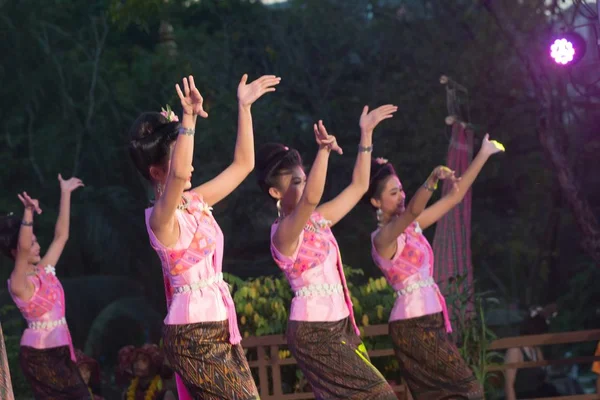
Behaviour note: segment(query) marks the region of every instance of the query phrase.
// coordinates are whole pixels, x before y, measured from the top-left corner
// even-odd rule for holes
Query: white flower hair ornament
[[[174,113],[170,107],[167,103],[166,108],[161,108],[161,110],[160,114],[164,116],[167,120],[169,122],[178,122],[179,120],[178,116]]]

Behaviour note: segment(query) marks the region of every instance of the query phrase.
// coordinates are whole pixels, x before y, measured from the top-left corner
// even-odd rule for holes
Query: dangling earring
[[[379,207],[376,211],[376,217],[378,222],[378,226],[382,226],[383,224],[383,213],[381,209]]]
[[[158,196],[159,198],[162,194],[163,192],[163,185],[161,183],[157,183],[156,188]]]
[[[281,199],[277,200],[276,205],[278,214],[278,218],[283,218],[284,216],[284,215],[281,204]]]

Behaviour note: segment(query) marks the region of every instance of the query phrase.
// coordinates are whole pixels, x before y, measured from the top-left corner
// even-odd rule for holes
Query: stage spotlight
[[[554,38],[550,46],[550,56],[556,63],[565,66],[576,64],[585,54],[586,50],[586,43],[584,38],[580,35],[574,32],[570,32],[554,37]]]

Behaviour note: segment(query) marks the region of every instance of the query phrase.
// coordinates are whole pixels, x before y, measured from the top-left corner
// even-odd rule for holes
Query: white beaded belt
[[[174,294],[179,294],[191,291],[202,289],[221,281],[223,281],[223,273],[219,273],[211,277],[204,280],[194,282],[188,285],[179,286],[174,288]]]
[[[28,324],[28,328],[38,330],[43,329],[54,328],[60,325],[66,325],[67,323],[66,319],[65,317],[61,318],[62,319],[51,321],[37,321],[31,322]]]
[[[302,288],[295,292],[295,297],[320,296],[327,296],[335,294],[343,294],[343,286],[340,284],[314,284]]]
[[[411,284],[405,288],[397,291],[396,292],[398,296],[405,296],[412,293],[413,292],[422,288],[429,287],[436,285],[435,280],[434,282],[433,276],[429,278],[415,282]]]

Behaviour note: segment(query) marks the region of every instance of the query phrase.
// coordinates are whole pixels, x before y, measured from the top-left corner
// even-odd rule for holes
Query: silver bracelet
[[[33,225],[33,221],[30,221],[22,220],[21,225],[24,226],[32,227]]]
[[[424,188],[431,192],[435,192],[435,191],[437,187],[437,185],[436,185],[433,187],[429,186],[426,181],[422,186]]]
[[[181,127],[179,129],[179,134],[185,135],[188,136],[194,136],[195,134],[195,129],[191,128],[187,128]]]
[[[358,151],[361,152],[366,152],[364,153],[372,152],[373,148],[373,145],[368,146],[364,146],[360,145],[358,147]]]

